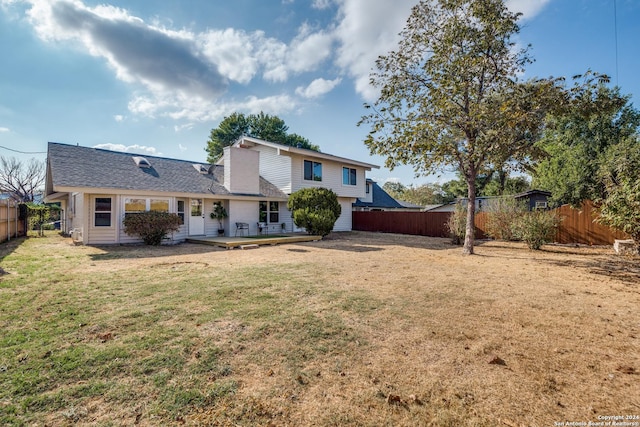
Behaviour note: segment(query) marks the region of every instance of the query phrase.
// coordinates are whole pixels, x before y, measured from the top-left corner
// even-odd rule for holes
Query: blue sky
[[[414,0],[128,0],[0,0],[0,147],[0,155],[44,159],[45,154],[19,154],[6,149],[44,153],[47,141],[95,146],[197,161],[206,160],[205,146],[211,129],[232,112],[255,113],[262,111],[283,118],[292,132],[302,135],[328,153],[383,165],[384,158],[370,155],[363,142],[369,128],[355,126],[365,111],[362,103],[376,99],[367,79],[376,57],[394,48]],[[509,8],[523,13],[518,44],[532,46],[530,53],[537,61],[528,66],[525,77],[567,76],[585,72],[588,68],[611,75],[613,81],[638,104],[640,93],[640,0],[546,0],[508,0]],[[399,167],[391,171],[383,167],[368,176],[382,183],[389,180],[418,184],[452,178],[452,174],[416,178],[411,167]],[[617,20],[617,62],[616,57],[616,16]]]

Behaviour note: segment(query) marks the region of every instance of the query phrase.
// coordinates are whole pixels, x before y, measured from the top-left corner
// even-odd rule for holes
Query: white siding
[[[260,155],[255,151],[244,148],[228,147],[224,147],[224,184],[228,191],[232,193],[251,194],[259,194],[259,169]]]
[[[87,221],[88,227],[85,228],[83,234],[83,239],[88,244],[111,244],[116,243],[118,210],[117,196],[110,194],[92,194],[84,200],[88,200],[86,212],[87,212]],[[111,198],[111,225],[108,227],[104,226],[96,227],[94,223],[95,221],[95,204],[96,198],[107,198]],[[86,237],[85,239],[84,233],[86,233]]]
[[[336,222],[334,226],[333,231],[352,231],[352,205],[355,201],[355,199],[347,198],[337,198],[341,206],[341,215]]]
[[[203,199],[203,206],[205,217],[205,236],[218,236],[218,232],[219,224],[218,220],[210,218],[210,215],[213,211],[214,203],[215,203],[220,201],[229,214],[229,201],[217,199]],[[222,223],[225,230],[225,235],[229,236],[230,227],[229,226],[229,218],[225,218]]]
[[[291,158],[285,155],[279,155],[277,149],[262,145],[257,145],[251,149],[258,151],[260,154],[260,175],[278,188],[286,194],[291,193],[292,189]]]
[[[243,231],[242,234],[254,235],[258,234],[257,225],[259,212],[259,205],[257,201],[247,201],[229,200],[229,207],[229,235],[234,236],[236,232],[235,222],[241,222],[249,224],[249,228],[248,232]]]
[[[69,208],[67,213],[67,217],[68,227],[69,232],[74,229],[84,229],[84,193],[72,193],[70,196],[70,201]]]
[[[321,159],[307,158],[300,156],[293,156],[291,160],[292,170],[292,193],[302,188],[317,187],[321,187],[328,188],[335,192],[339,197],[346,197],[361,198],[365,196],[365,169],[361,167],[357,167],[332,161]],[[322,181],[308,181],[304,180],[304,160],[308,160],[322,163]],[[342,184],[342,166],[356,169],[356,186]]]

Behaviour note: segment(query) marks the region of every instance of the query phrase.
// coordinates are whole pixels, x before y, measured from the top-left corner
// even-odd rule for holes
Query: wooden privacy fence
[[[11,239],[23,234],[25,229],[24,224],[24,220],[20,218],[20,212],[18,203],[12,200],[6,199],[0,201],[0,243]]]
[[[394,211],[354,211],[352,215],[353,229],[361,231],[386,232],[403,234],[418,235],[434,237],[445,237],[449,236],[446,223],[450,215],[450,212],[416,212],[402,211],[398,212]]]
[[[608,245],[613,244],[615,239],[627,239],[631,238],[625,233],[610,228],[594,221],[596,212],[594,205],[591,201],[585,200],[580,209],[575,209],[568,205],[564,205],[556,209],[557,214],[563,219],[556,233],[555,241],[559,243],[574,243],[592,245]]]
[[[353,230],[395,233],[436,237],[448,237],[449,235],[446,225],[450,212],[364,211],[353,211]],[[587,200],[583,204],[582,209],[573,209],[568,204],[554,210],[563,219],[556,233],[554,241],[558,243],[569,244],[608,245],[613,244],[615,239],[629,239],[628,235],[595,222],[595,209],[592,202]],[[475,216],[476,238],[487,238],[487,228],[488,212],[480,212]]]

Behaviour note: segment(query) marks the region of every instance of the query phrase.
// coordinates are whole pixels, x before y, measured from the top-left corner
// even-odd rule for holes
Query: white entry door
[[[190,202],[191,207],[190,211],[189,222],[189,235],[205,235],[205,228],[204,221],[205,221],[203,205],[203,199],[191,199]]]

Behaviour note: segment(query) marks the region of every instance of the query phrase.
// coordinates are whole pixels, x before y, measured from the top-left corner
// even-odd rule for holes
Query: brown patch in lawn
[[[320,242],[263,247],[258,251],[222,250],[188,244],[167,248],[69,248],[89,252],[92,265],[72,267],[91,272],[111,271],[126,278],[128,273],[155,274],[166,282],[150,293],[143,285],[127,303],[128,287],[116,280],[118,301],[103,305],[97,316],[105,327],[89,327],[79,335],[94,345],[116,345],[146,334],[143,322],[182,333],[166,336],[167,344],[186,347],[177,356],[187,359],[173,374],[165,389],[154,389],[148,376],[112,380],[141,386],[138,402],[130,404],[93,397],[77,404],[88,412],[73,422],[88,424],[112,421],[147,426],[156,425],[393,426],[548,426],[567,421],[597,421],[600,415],[640,414],[640,299],[638,258],[613,257],[611,248],[544,246],[542,251],[530,251],[522,243],[479,241],[474,256],[461,256],[461,248],[450,245],[447,239],[356,232],[333,234]],[[160,393],[193,387],[206,390],[204,402],[189,403],[170,413],[157,408]],[[162,347],[131,353],[132,364],[163,351]],[[44,421],[59,425],[62,411]],[[161,377],[167,366],[145,375]],[[87,292],[103,292],[89,287]]]

